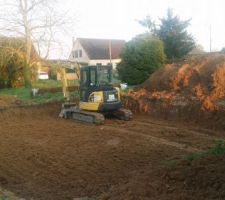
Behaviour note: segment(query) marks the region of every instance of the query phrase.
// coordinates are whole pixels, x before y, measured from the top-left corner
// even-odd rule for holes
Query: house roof
[[[109,54],[110,42],[111,44],[111,57],[112,59],[116,59],[120,58],[120,55],[124,46],[125,42],[124,40],[106,39],[99,39],[81,38],[77,38],[77,39],[80,43],[86,52],[90,60],[91,59],[110,59],[110,52]]]

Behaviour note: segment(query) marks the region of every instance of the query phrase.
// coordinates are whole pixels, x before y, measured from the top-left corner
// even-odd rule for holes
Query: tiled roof
[[[125,42],[124,40],[106,39],[95,39],[81,38],[77,38],[77,39],[80,43],[86,52],[90,60],[91,59],[110,59],[110,56],[109,49],[111,45],[111,59],[116,59],[120,58],[120,55],[124,46]]]

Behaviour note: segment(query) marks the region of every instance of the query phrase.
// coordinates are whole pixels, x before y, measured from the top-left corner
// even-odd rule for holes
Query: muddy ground
[[[40,106],[15,109],[9,109],[0,112],[0,187],[9,191],[24,199],[57,200],[71,199],[86,197],[93,199],[110,200],[139,200],[189,199],[225,199],[225,186],[224,182],[225,160],[224,155],[213,156],[200,159],[191,162],[182,160],[184,156],[190,153],[202,151],[214,146],[218,140],[224,139],[223,133],[199,127],[195,124],[178,123],[171,121],[157,120],[145,115],[135,115],[134,120],[127,122],[111,119],[107,119],[104,125],[98,126],[56,118],[59,111],[59,104],[49,104]],[[176,164],[172,161],[182,159]]]

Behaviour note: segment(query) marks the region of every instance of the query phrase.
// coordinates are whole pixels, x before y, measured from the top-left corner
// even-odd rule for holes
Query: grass
[[[30,89],[22,87],[23,88],[10,88],[2,89],[0,90],[0,94],[12,95],[15,96],[19,99],[23,101],[27,101],[27,100],[31,99],[30,93]]]
[[[192,161],[211,155],[216,155],[225,154],[225,141],[223,140],[221,140],[216,142],[215,146],[205,151],[192,153],[186,155],[181,159],[168,159],[161,161],[162,164],[168,166],[174,166],[182,160]]]
[[[63,94],[62,92],[52,93],[48,93],[40,94],[34,97],[31,97],[30,93],[30,89],[26,88],[11,88],[9,89],[4,89],[0,90],[0,94],[12,95],[15,96],[21,101],[25,104],[40,103],[42,103],[52,101],[62,100],[64,99]]]
[[[31,97],[30,93],[31,91],[30,89],[22,87],[23,88],[12,88],[0,89],[0,94],[12,95],[15,96],[21,101],[25,104],[40,103],[48,102],[53,101],[63,100],[64,99],[63,94],[62,92],[52,93],[45,93],[40,95],[40,94],[34,97]],[[32,83],[33,88],[45,88],[60,87],[62,86],[61,81],[53,80],[38,80],[38,81]],[[73,85],[77,85],[79,84],[79,80],[72,80],[67,82],[69,86]],[[72,97],[78,97],[78,91],[75,91],[69,94]],[[128,93],[129,89],[133,88],[132,87],[128,87],[127,89],[121,91],[121,93],[122,95]]]
[[[213,147],[207,150],[202,152],[192,153],[185,156],[184,157],[183,159],[185,160],[192,161],[206,156],[211,155],[215,155],[224,154],[225,152],[225,141],[218,141],[216,145]]]
[[[40,103],[48,102],[53,101],[63,100],[64,99],[63,92],[49,93],[40,94],[34,97],[31,97],[30,92],[31,90],[28,88],[21,87],[23,88],[10,88],[2,89],[0,90],[0,94],[11,95],[15,96],[21,101],[25,104]],[[61,81],[51,80],[42,80],[35,82],[33,85],[34,88],[46,88],[57,87],[61,87]],[[73,97],[77,97],[78,95],[78,91],[74,91],[69,94]],[[78,84],[78,83],[77,79],[76,81],[69,81],[68,85],[73,85]]]
[[[42,88],[57,87],[61,87],[62,85],[61,81],[57,80],[39,80],[37,81],[32,83],[33,88]],[[69,87],[71,85],[77,85],[79,84],[79,80],[69,80],[68,83]]]

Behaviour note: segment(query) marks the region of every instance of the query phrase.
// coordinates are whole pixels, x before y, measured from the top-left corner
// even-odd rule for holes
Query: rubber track
[[[132,119],[133,117],[133,115],[131,111],[130,110],[121,108],[121,109],[118,110],[114,112],[114,116],[118,118],[119,119],[127,121]]]
[[[75,108],[69,108],[67,109],[62,109],[62,110],[59,116],[60,117],[64,118],[73,119],[89,123],[99,124],[103,124],[105,119],[103,114],[95,112],[86,111]]]

